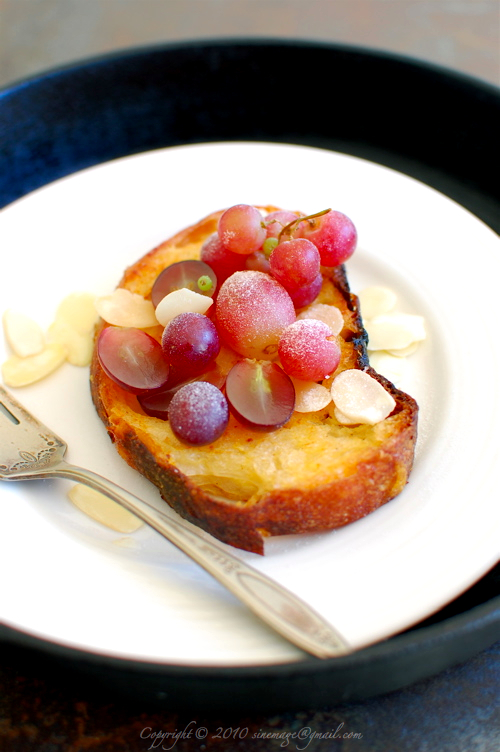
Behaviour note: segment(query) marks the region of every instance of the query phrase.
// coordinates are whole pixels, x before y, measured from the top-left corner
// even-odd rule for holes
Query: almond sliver
[[[71,325],[60,319],[56,319],[51,325],[47,332],[47,341],[62,344],[66,348],[67,358],[68,362],[76,366],[83,367],[89,365],[91,361],[93,349],[93,331],[83,333],[74,329]]]
[[[97,321],[98,315],[95,306],[95,296],[89,293],[80,293],[76,292],[69,295],[63,299],[58,308],[56,314],[56,321],[63,321],[78,332],[84,334],[93,331],[95,325]]]
[[[396,294],[390,289],[380,286],[371,286],[362,290],[358,295],[362,317],[365,321],[375,317],[392,311],[395,307],[397,300]]]
[[[391,413],[397,403],[378,381],[363,371],[356,369],[349,369],[338,374],[332,382],[331,393],[334,404],[342,414],[352,422],[374,425],[383,420]]]
[[[101,297],[96,300],[95,305],[96,311],[107,323],[115,326],[132,327],[143,329],[153,327],[158,325],[154,307],[151,301],[147,300],[141,296],[128,290],[122,288],[118,288],[110,295]]]
[[[319,320],[327,324],[331,328],[333,336],[337,336],[342,330],[344,326],[344,320],[341,311],[337,307],[327,304],[317,303],[311,305],[297,316],[297,320],[306,319],[314,319]]]
[[[68,491],[68,497],[77,508],[93,519],[109,528],[122,533],[132,533],[141,527],[143,523],[140,519],[103,494],[82,484],[77,484]]]
[[[340,424],[345,425],[359,425],[360,421],[355,420],[357,419],[352,419],[343,413],[335,406],[334,411],[335,417]]]
[[[156,316],[157,320],[161,325],[165,326],[176,316],[182,313],[193,312],[205,314],[213,302],[211,297],[197,293],[186,288],[181,288],[170,293],[162,299],[156,308]]]
[[[390,349],[386,351],[395,357],[400,358],[405,358],[413,354],[419,348],[420,341],[415,341],[411,343],[411,344],[404,348],[398,349]]]
[[[304,413],[315,412],[324,408],[330,404],[332,398],[329,389],[324,386],[313,381],[307,381],[291,378],[295,388],[296,401],[294,410],[297,412]]]
[[[3,380],[7,386],[16,387],[26,386],[42,379],[51,373],[63,363],[66,359],[67,352],[64,346],[56,342],[47,344],[41,353],[23,358],[14,355],[2,364],[2,370]]]
[[[45,339],[44,334],[41,328],[34,320],[22,313],[9,308],[3,315],[3,326],[6,339],[13,351],[18,357],[23,358],[41,353],[45,346]]]
[[[366,321],[365,325],[368,335],[368,348],[371,350],[397,350],[405,348],[415,342],[425,339],[424,317],[416,315],[403,313],[393,313],[378,316],[371,320]]]
[[[407,362],[404,357],[398,357],[384,351],[377,351],[369,353],[370,365],[379,373],[395,384],[399,384],[405,374],[406,370]]]

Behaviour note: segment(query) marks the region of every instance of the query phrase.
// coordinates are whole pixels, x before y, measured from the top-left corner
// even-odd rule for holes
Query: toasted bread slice
[[[177,439],[168,422],[145,414],[134,396],[118,386],[102,371],[96,351],[91,366],[91,390],[95,407],[119,453],[127,462],[157,486],[163,499],[182,516],[231,546],[263,554],[265,537],[331,530],[360,519],[400,493],[407,482],[412,467],[417,431],[418,408],[415,401],[369,367],[366,348],[367,339],[358,308],[357,297],[350,293],[344,266],[325,270],[323,286],[317,301],[337,306],[343,314],[345,325],[339,337],[342,353],[341,361],[336,373],[348,368],[362,369],[379,381],[395,400],[396,406],[390,416],[375,425],[344,426],[335,419],[333,403],[316,413],[295,413],[286,425],[269,433],[253,430],[231,416],[225,433],[212,444],[199,447],[188,446]],[[215,231],[221,212],[217,212],[179,233],[150,252],[125,271],[119,286],[148,298],[157,275],[168,265],[181,260],[198,258],[203,241]],[[227,372],[240,356],[224,346],[217,360],[219,368]],[[159,339],[162,329],[147,330]]]

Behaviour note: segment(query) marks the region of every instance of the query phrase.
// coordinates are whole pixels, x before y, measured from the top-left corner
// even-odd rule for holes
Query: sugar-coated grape
[[[217,357],[220,350],[220,342],[217,330],[213,322],[205,315],[191,312],[187,312],[178,315],[169,322],[165,328],[162,337],[162,348],[171,368],[171,377],[177,381],[185,378],[202,370]]]
[[[289,292],[313,283],[320,272],[320,255],[316,246],[304,237],[280,242],[271,253],[269,260],[270,272]]]
[[[277,210],[266,215],[264,222],[265,224],[267,237],[271,237],[278,238],[283,229],[291,223],[296,221],[299,217],[296,213],[286,210]],[[302,223],[298,223],[293,229],[292,237],[299,237],[302,231]]]
[[[178,439],[185,443],[195,446],[200,446],[212,443],[222,435],[228,423],[229,416],[228,403],[223,393],[214,385],[205,381],[195,381],[182,386],[175,394],[170,403],[168,414],[171,429]]]
[[[280,339],[279,346],[279,355],[282,366],[286,373],[295,378],[311,381],[320,381],[334,372],[340,361],[341,350],[336,339],[332,334],[330,327],[323,322],[313,319],[297,320],[285,329]]]
[[[266,237],[266,230],[263,224],[263,218],[259,210],[250,205],[238,204],[226,210],[219,219],[218,232],[223,246],[228,250],[235,253],[246,255],[258,250],[262,245]]]
[[[224,247],[218,233],[214,233],[203,243],[200,253],[200,259],[212,268],[217,277],[219,285],[234,272],[245,269],[246,257],[228,250]]]
[[[354,253],[357,242],[357,231],[352,221],[344,214],[338,211],[330,211],[310,221],[309,227],[305,231],[305,236],[316,245],[319,251],[322,265],[328,267],[336,266],[345,262]]]
[[[169,364],[163,353],[161,345],[152,337],[142,330],[133,328],[123,328],[110,326],[103,329],[100,333],[97,344],[97,350],[100,363],[106,374],[114,381],[127,391],[137,394],[148,391],[161,389],[166,386],[169,376]]]
[[[276,354],[279,339],[284,328],[295,320],[295,309],[289,294],[274,278],[262,272],[249,270],[235,273],[224,282],[220,289],[216,304],[216,318],[219,332],[229,346],[245,357],[261,359],[272,359]]]
[[[323,277],[321,273],[319,273],[313,282],[298,289],[293,291],[289,291],[290,296],[296,309],[310,305],[316,298],[321,290],[323,282]]]
[[[173,397],[180,387],[180,384],[178,386],[158,392],[140,394],[137,397],[138,401],[146,415],[159,418],[164,420],[168,420],[168,410]]]
[[[293,412],[295,403],[295,389],[289,376],[276,364],[268,361],[242,360],[235,364],[228,374],[226,381],[226,395],[231,408],[239,419],[255,428],[264,429],[273,429],[284,425],[290,418]]]
[[[138,400],[143,410],[147,415],[165,420],[168,420],[168,412],[171,401],[178,390],[187,383],[195,380],[209,382],[221,390],[225,383],[226,375],[213,363],[205,370],[194,379],[189,379],[189,381],[180,381],[168,388],[159,391],[145,393],[138,396]]]
[[[251,254],[245,256],[246,262],[245,268],[249,270],[261,271],[262,272],[269,273],[270,268],[269,264],[269,260],[266,256],[262,251],[257,251]]]
[[[164,269],[157,278],[152,288],[151,297],[154,306],[157,307],[163,298],[170,293],[179,289],[186,288],[200,294],[204,294],[211,297],[215,292],[217,285],[217,277],[213,269],[201,260],[185,260],[173,264]],[[198,280],[208,277],[212,285],[202,284],[200,287]]]

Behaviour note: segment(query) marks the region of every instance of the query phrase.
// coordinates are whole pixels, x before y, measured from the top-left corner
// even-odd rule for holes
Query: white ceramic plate
[[[359,230],[359,248],[347,267],[353,292],[371,284],[387,284],[399,294],[399,309],[424,315],[429,338],[411,359],[407,378],[399,385],[417,399],[420,406],[420,432],[415,465],[409,485],[400,496],[366,518],[334,533],[273,539],[267,543],[265,558],[239,551],[235,553],[297,593],[333,622],[354,646],[363,647],[405,629],[439,609],[482,576],[498,560],[500,511],[497,499],[499,400],[499,367],[496,328],[500,251],[499,238],[482,222],[443,195],[410,178],[370,162],[327,151],[285,145],[230,143],[171,148],[106,163],[51,184],[5,208],[0,215],[1,307],[21,310],[48,327],[63,296],[81,290],[102,294],[113,290],[124,268],[174,232],[217,209],[237,203],[274,204],[311,213],[330,206],[349,214]],[[68,481],[4,483],[0,486],[0,618],[6,625],[46,640],[100,654],[187,666],[272,664],[303,659],[303,654],[266,628],[217,583],[162,538],[146,527],[128,537],[104,528],[75,509],[66,498]],[[69,443],[68,460],[105,475],[153,503],[162,505],[156,490],[118,458],[90,402],[87,370],[66,365],[45,381],[12,393]]]

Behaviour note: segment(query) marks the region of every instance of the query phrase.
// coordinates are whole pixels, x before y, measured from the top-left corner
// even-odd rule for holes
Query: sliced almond
[[[13,351],[18,357],[23,358],[41,353],[45,346],[45,339],[44,334],[41,328],[34,320],[22,313],[9,308],[3,315],[3,326],[6,339]]]
[[[161,325],[165,326],[176,316],[182,313],[193,312],[205,314],[213,302],[211,297],[197,293],[186,288],[181,288],[170,293],[163,298],[156,308],[156,316],[157,320]]]
[[[408,357],[414,353],[419,347],[420,341],[415,341],[406,347],[399,349],[390,349],[386,351],[395,357],[400,358],[404,358]]]
[[[28,385],[40,380],[50,374],[63,363],[66,359],[67,352],[65,347],[59,343],[53,343],[47,344],[42,352],[23,358],[14,355],[2,364],[2,373],[5,384],[12,387],[19,387]]]
[[[362,290],[358,295],[362,317],[365,321],[394,310],[397,300],[397,296],[391,289],[380,286],[371,286]]]
[[[361,422],[355,419],[352,419],[343,413],[336,407],[334,407],[334,415],[338,422],[343,425],[350,425],[352,426],[361,424],[359,423]]]
[[[384,389],[380,383],[363,371],[356,369],[349,369],[338,374],[332,382],[331,395],[335,405],[341,413],[353,422],[373,425],[385,419],[392,411],[396,404],[392,396]]]
[[[107,323],[115,326],[132,327],[143,329],[158,325],[154,307],[151,301],[147,300],[141,296],[128,290],[122,288],[118,288],[110,295],[101,297],[96,300],[95,305],[96,311]]]
[[[400,383],[406,372],[407,362],[404,357],[398,357],[384,351],[369,352],[370,365],[379,373],[387,378],[394,384]]]
[[[329,389],[324,386],[313,381],[308,381],[292,378],[295,389],[296,400],[295,407],[296,412],[304,413],[315,412],[324,408],[330,404],[332,398]]]
[[[98,315],[95,305],[96,300],[94,294],[83,292],[78,292],[71,294],[64,298],[58,307],[56,314],[56,321],[62,321],[81,334],[85,334],[92,331],[98,319]]]
[[[103,494],[82,484],[77,484],[68,491],[68,497],[77,508],[93,519],[109,528],[122,533],[132,533],[141,527],[143,523],[140,519]]]
[[[371,320],[366,321],[365,325],[368,335],[368,348],[371,350],[397,350],[405,348],[413,343],[424,340],[426,335],[423,316],[403,313],[393,313],[378,316]]]
[[[84,367],[89,365],[91,361],[93,349],[93,335],[92,331],[85,333],[76,330],[69,324],[62,320],[57,319],[51,325],[47,332],[47,338],[49,342],[59,343],[66,348],[67,358],[68,362],[75,366]]]
[[[298,315],[296,319],[314,319],[319,320],[327,324],[331,329],[333,335],[337,336],[342,330],[344,326],[344,320],[341,311],[336,307],[332,305],[319,303],[314,303]]]

